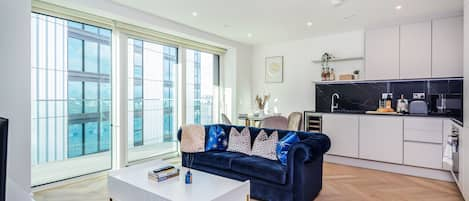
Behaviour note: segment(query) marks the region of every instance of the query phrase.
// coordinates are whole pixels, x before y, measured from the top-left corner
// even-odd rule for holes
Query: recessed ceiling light
[[[342,5],[344,0],[331,0],[331,4],[336,7],[340,6],[341,5]]]
[[[247,35],[250,39],[253,35],[252,33],[248,33]]]
[[[194,11],[193,13],[192,11],[192,15],[195,17],[198,16],[198,13]]]
[[[307,26],[310,27],[314,24],[313,23],[309,21],[309,22],[306,23]]]
[[[345,16],[343,19],[346,21],[351,19],[357,15],[355,14],[350,14],[352,15]]]
[[[394,8],[397,10],[401,10],[402,9],[402,5],[398,5]]]

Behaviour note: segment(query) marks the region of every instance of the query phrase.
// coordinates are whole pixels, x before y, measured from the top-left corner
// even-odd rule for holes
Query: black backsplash
[[[413,93],[425,93],[426,101],[430,106],[431,95],[445,94],[460,97],[462,103],[463,83],[462,79],[458,78],[453,79],[421,80],[414,80],[410,81],[404,80],[400,81],[378,81],[364,82],[364,81],[349,83],[316,83],[316,112],[330,112],[331,104],[331,94],[336,93],[340,94],[339,105],[339,110],[362,112],[376,110],[382,93],[393,93],[393,98],[392,105],[395,109],[396,100],[400,97],[401,94],[410,101]],[[462,121],[462,105],[461,103],[461,108],[454,110],[447,114],[439,114],[437,115],[452,117]]]

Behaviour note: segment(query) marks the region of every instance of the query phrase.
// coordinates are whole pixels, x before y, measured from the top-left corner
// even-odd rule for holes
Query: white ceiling
[[[442,16],[462,14],[463,6],[463,0],[344,0],[342,5],[336,7],[331,4],[331,0],[112,0],[123,5],[134,8],[183,24],[236,41],[251,44],[257,44],[299,39],[332,33],[362,29],[373,26],[425,19],[437,16]],[[398,5],[402,5],[402,9],[398,11],[394,8]],[[307,27],[306,22],[312,22],[313,26]],[[197,18],[192,15],[193,11],[198,13]],[[247,37],[250,32],[253,37]]]

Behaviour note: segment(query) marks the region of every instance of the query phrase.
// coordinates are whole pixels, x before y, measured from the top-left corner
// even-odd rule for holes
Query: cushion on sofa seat
[[[256,156],[246,156],[244,157],[240,157],[232,159],[231,164],[231,170],[246,175],[250,176],[267,181],[273,182],[279,184],[286,184],[287,176],[287,167],[283,165],[278,161],[275,161]]]
[[[247,155],[240,153],[235,152],[219,151],[211,151],[207,152],[199,153],[195,154],[195,158],[194,163],[196,164],[200,164],[208,166],[213,167],[224,169],[228,169],[228,171],[231,167],[231,163],[232,159],[247,156]]]

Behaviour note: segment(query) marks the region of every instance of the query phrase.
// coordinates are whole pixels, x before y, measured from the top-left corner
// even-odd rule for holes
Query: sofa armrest
[[[302,141],[298,143],[297,143],[292,146],[288,152],[287,161],[288,161],[288,165],[289,167],[293,167],[295,162],[299,162],[306,163],[315,159],[317,156],[322,155],[321,147],[318,142],[306,142]]]
[[[303,135],[305,134],[310,136],[304,138],[299,142],[293,145],[289,150],[287,158],[288,184],[292,186],[294,193],[294,200],[305,201],[313,200],[317,193],[306,193],[314,189],[319,192],[322,187],[322,172],[323,154],[329,150],[330,146],[330,139],[325,135],[318,133],[300,133]]]
[[[294,144],[290,149],[288,155],[288,161],[293,160],[300,160],[306,163],[315,159],[316,157],[321,156],[329,150],[331,143],[329,138],[325,135],[317,133],[308,133],[312,136],[305,138],[298,143]],[[293,164],[289,162],[288,165]]]

